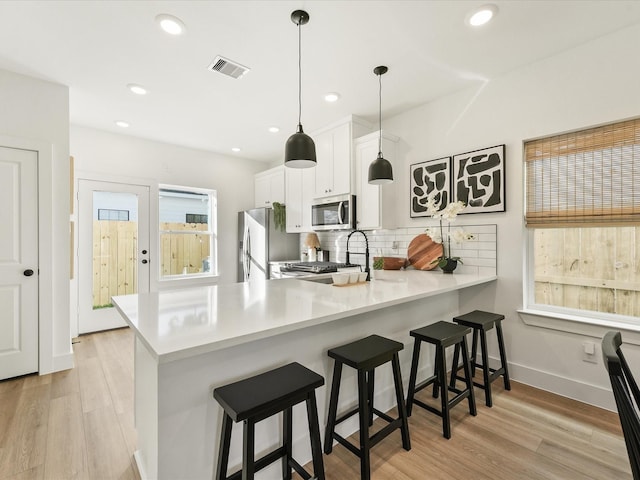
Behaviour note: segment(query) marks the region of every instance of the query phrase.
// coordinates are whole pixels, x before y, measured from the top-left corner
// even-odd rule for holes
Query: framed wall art
[[[451,157],[445,157],[410,165],[410,217],[420,217],[429,216],[426,206],[427,200],[429,195],[433,194],[438,210],[444,209],[451,199]]]
[[[505,186],[505,144],[455,155],[452,162],[452,201],[462,201],[467,206],[462,213],[475,213],[502,212],[506,211]]]

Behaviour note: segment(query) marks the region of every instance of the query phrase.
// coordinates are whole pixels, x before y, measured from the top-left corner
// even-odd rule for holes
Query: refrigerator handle
[[[249,280],[250,269],[251,257],[250,259],[251,246],[251,242],[249,229],[248,226],[245,230],[245,240],[244,244],[245,252],[244,250],[245,273],[245,280]]]

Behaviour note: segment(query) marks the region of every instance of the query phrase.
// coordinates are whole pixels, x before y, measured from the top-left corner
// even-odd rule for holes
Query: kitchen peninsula
[[[114,304],[135,333],[135,418],[138,440],[136,459],[142,478],[212,478],[218,449],[221,411],[211,394],[213,388],[296,360],[330,380],[332,365],[326,354],[327,349],[374,333],[406,343],[400,358],[406,386],[410,362],[410,329],[451,317],[458,313],[458,290],[465,288],[479,288],[496,279],[495,274],[462,274],[445,275],[440,272],[407,271],[384,271],[385,278],[351,286],[341,287],[297,279],[260,281],[113,297]],[[294,412],[294,455],[301,460],[311,459],[305,412],[296,408]],[[274,417],[261,422],[256,432],[256,451],[262,451],[279,442],[278,418]],[[383,370],[376,380],[376,406],[383,411],[395,403],[390,372]],[[341,406],[354,404],[356,398],[355,377],[345,371],[340,401]],[[229,465],[239,465],[241,456],[241,426],[235,425]],[[317,390],[321,431],[326,420],[327,385]],[[357,429],[356,423],[344,422],[344,431]],[[279,478],[280,468],[274,468],[272,478]]]

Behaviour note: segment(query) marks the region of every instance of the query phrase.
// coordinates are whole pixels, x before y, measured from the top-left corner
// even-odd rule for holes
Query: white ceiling
[[[274,161],[283,155],[285,141],[297,125],[297,27],[290,20],[291,11],[301,8],[310,13],[310,22],[302,28],[303,109],[302,122],[307,134],[351,113],[377,124],[378,80],[371,70],[378,65],[387,65],[390,71],[382,77],[384,119],[463,88],[478,86],[502,74],[628,26],[640,22],[640,1],[508,0],[492,1],[500,8],[496,19],[484,27],[472,29],[463,21],[470,10],[491,0],[403,1],[265,1],[0,1],[0,68],[62,84],[70,87],[70,123],[261,161]],[[217,54],[252,68],[250,72],[238,81],[206,69]],[[154,19],[161,12],[178,16],[187,26],[186,34],[175,38],[160,31]],[[125,86],[130,83],[143,84],[150,92],[145,96],[132,95]],[[341,93],[341,100],[333,105],[323,101],[322,94],[332,91]],[[115,126],[115,120],[126,120],[131,126],[125,130]],[[266,129],[277,124],[282,131],[274,135]],[[230,149],[237,146],[243,150],[235,155]]]

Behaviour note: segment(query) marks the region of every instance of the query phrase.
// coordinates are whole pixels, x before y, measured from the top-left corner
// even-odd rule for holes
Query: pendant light
[[[368,172],[368,184],[381,185],[393,182],[393,173],[391,163],[383,157],[381,149],[382,132],[381,115],[381,99],[382,95],[381,76],[387,72],[388,68],[385,66],[378,66],[372,71],[379,77],[379,148],[378,157],[370,164]]]
[[[296,168],[307,168],[316,166],[316,152],[315,145],[311,137],[304,133],[301,122],[301,31],[300,26],[309,22],[309,16],[307,12],[300,10],[296,10],[291,15],[291,19],[298,27],[298,44],[299,48],[298,55],[298,68],[299,72],[298,87],[298,94],[299,112],[297,129],[296,133],[290,136],[286,143],[285,152],[285,166]]]

